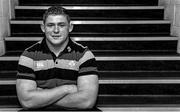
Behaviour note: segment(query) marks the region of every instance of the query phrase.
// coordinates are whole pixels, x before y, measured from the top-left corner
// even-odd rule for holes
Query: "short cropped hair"
[[[46,10],[43,16],[43,22],[45,25],[46,20],[49,15],[65,15],[69,23],[71,21],[70,17],[66,9],[61,6],[52,6]]]

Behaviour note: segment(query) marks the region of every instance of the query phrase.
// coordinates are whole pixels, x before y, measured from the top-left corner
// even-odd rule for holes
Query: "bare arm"
[[[18,78],[16,83],[17,94],[20,102],[24,108],[38,108],[50,105],[56,102],[62,98],[66,95],[70,93],[76,92],[77,90],[76,86],[74,85],[67,85],[58,87],[51,89],[38,89],[37,86],[36,82],[32,80],[19,79]]]
[[[63,98],[59,100],[56,104],[57,105],[61,107],[72,109],[85,109],[92,108],[94,105],[96,101],[98,92],[98,77],[95,75],[88,75],[86,76],[81,76],[78,78],[78,82],[77,89],[78,87],[78,92],[69,94]]]

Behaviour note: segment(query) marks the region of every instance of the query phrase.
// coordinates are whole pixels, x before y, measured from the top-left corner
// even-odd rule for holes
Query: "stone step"
[[[170,36],[170,22],[168,21],[152,20],[154,21],[73,21],[74,27],[73,32],[71,32],[71,36],[96,36],[117,36],[146,36]],[[42,21],[31,21],[25,20],[27,21],[19,20],[11,20],[11,36],[43,36],[43,34],[40,28],[40,23],[41,25]]]
[[[180,82],[180,78],[178,79],[162,79],[164,80],[158,79],[151,80],[149,79],[129,80],[99,80],[99,94],[102,95],[140,95],[144,96],[145,95],[180,95],[180,88],[179,90]],[[0,85],[1,89],[0,92],[0,96],[5,96],[7,95],[12,96],[17,94],[16,91],[16,80],[14,79],[9,79],[7,80],[0,80]]]
[[[70,15],[72,20],[163,20],[164,18],[164,7],[160,6],[118,6],[64,6],[68,11],[69,15]],[[42,20],[43,14],[45,11],[50,6],[16,6],[15,9],[16,20]]]
[[[180,57],[179,55],[175,55],[173,56],[109,56],[105,57],[101,56],[96,56],[97,64],[99,70],[102,71],[139,71],[139,70],[146,71],[176,71],[180,70]],[[0,66],[0,70],[4,70],[5,71],[10,70],[12,71],[17,69],[17,65],[19,58],[19,56],[2,56],[4,57],[0,57],[0,61],[1,65]]]
[[[117,0],[72,0],[74,1],[68,0],[63,0],[59,1],[55,0],[28,0],[29,1],[25,0],[19,0],[19,5],[35,5],[39,6],[40,5],[44,6],[49,5],[57,5],[78,6],[80,5],[85,6],[90,6],[92,5],[97,6],[101,5],[99,6],[108,6],[106,5],[113,6],[111,5],[116,6],[149,6],[158,5],[158,0],[150,0],[152,1],[146,0],[119,0],[121,1]]]
[[[128,107],[134,107],[139,106],[143,107],[152,106],[150,107],[155,106],[172,106],[176,105],[176,106],[180,104],[179,100],[177,99],[179,99],[179,95],[176,96],[176,95],[147,95],[148,96],[144,95],[145,96],[141,95],[121,95],[123,96],[119,95],[102,95],[101,98],[98,103],[100,105],[98,106],[106,107],[104,106],[111,107],[123,107],[121,106]]]
[[[105,78],[107,79],[101,80],[100,78],[99,83],[100,84],[104,85],[107,84],[111,85],[116,84],[114,85],[121,84],[180,84],[180,77],[179,79],[177,78],[172,79],[168,78],[162,79],[164,78],[158,79],[149,79],[151,78],[147,79],[141,79],[143,78],[139,79],[121,79],[123,80],[119,79],[120,80],[116,79],[111,79]],[[14,79],[2,79],[4,80],[0,80],[0,85],[14,85],[16,84],[16,80]]]
[[[118,107],[97,107],[103,112],[118,112],[116,111],[121,112],[178,112],[180,111],[180,107],[179,109],[178,105],[172,106],[173,105],[168,105],[164,106],[160,105],[158,106],[152,106],[146,107],[148,106],[140,107],[142,106],[133,107],[129,106],[125,107],[122,106]],[[23,109],[19,107],[19,108],[17,107],[16,109],[15,107],[13,108],[9,107],[11,108],[6,107],[2,107],[1,109],[0,107],[0,111],[7,112],[20,112],[18,111]],[[40,112],[44,112],[42,111],[37,111]]]
[[[166,56],[178,56],[179,54],[178,55],[176,50],[167,50],[155,51],[145,50],[147,51],[141,50],[137,50],[139,51],[133,50],[134,51],[130,50],[132,51],[128,50],[91,50],[95,56],[161,56],[159,55]],[[19,56],[21,55],[23,51],[21,50],[14,50],[12,51],[7,51],[4,56]]]
[[[146,36],[148,37],[71,37],[72,40],[73,38],[73,40],[78,42],[81,41],[86,41],[84,42],[91,41],[159,41],[163,40],[161,41],[165,40],[163,41],[173,40],[177,40],[180,38],[173,36],[164,36],[154,37],[150,37]],[[44,37],[7,37],[6,36],[5,41],[39,41]]]
[[[158,80],[163,79],[176,79],[180,78],[179,73],[180,75],[180,71],[167,71],[169,70],[163,71],[146,71],[138,70],[140,71],[135,70],[133,71],[99,71],[99,79],[105,80],[108,79],[126,80],[129,80],[134,79],[132,80],[140,79],[138,80],[143,79],[160,79]],[[15,70],[13,71],[0,71],[0,79],[4,80],[15,79],[17,74],[17,71]]]
[[[171,106],[173,105],[165,105],[167,106],[163,105],[165,106],[159,105],[159,106],[157,105],[155,106],[138,106],[134,107],[128,106],[124,107],[126,106],[122,107],[124,106],[116,107],[97,107],[103,112],[179,112],[180,110],[179,106],[178,108],[179,105]],[[18,107],[20,108],[16,107],[17,108],[13,107],[15,108],[2,107],[1,109],[0,107],[0,111],[7,112],[19,112],[21,110],[22,112],[22,108]],[[40,112],[45,112],[43,111],[37,111]],[[67,111],[65,112],[69,112],[71,111]],[[31,112],[30,110],[29,112]]]
[[[147,95],[143,96],[136,95],[138,96],[124,95],[125,96],[119,95],[101,95],[98,97],[98,101],[97,106],[101,108],[109,108],[107,107],[114,108],[123,107],[124,109],[128,107],[133,108],[150,108],[154,107],[156,108],[160,107],[165,109],[165,108],[169,107],[168,111],[170,108],[174,108],[172,107],[178,108],[180,101],[179,103],[180,96],[178,95],[174,96],[170,95],[163,95],[155,96],[157,95],[145,96]],[[4,97],[0,97],[1,103],[0,101],[1,108],[16,108],[17,110],[21,108],[17,98],[16,96],[2,96]],[[138,112],[137,110],[136,112]]]
[[[176,37],[72,37],[72,39],[85,46],[88,46],[93,52],[94,53],[98,55],[106,55],[111,54],[116,55],[120,54],[131,53],[135,52],[138,53],[149,52],[149,54],[155,52],[167,52],[167,54],[174,52],[175,54],[177,51],[177,46],[178,38]],[[7,37],[5,38],[6,44],[6,50],[7,52],[14,51],[21,51],[21,52],[25,49],[34,44],[38,41],[42,39],[42,37]]]

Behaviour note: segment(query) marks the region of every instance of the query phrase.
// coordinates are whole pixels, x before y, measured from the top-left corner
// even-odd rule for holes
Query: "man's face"
[[[44,24],[42,25],[41,26],[42,31],[45,33],[46,38],[47,42],[49,42],[51,44],[56,46],[57,45],[62,45],[66,40],[67,42],[69,37],[68,36],[69,32],[71,32],[73,28],[73,25],[69,23],[65,15],[49,15],[46,20]]]

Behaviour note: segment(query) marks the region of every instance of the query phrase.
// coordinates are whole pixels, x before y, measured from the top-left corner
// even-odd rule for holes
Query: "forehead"
[[[67,17],[64,15],[49,15],[46,19],[46,23],[60,23],[58,22],[68,23]]]

